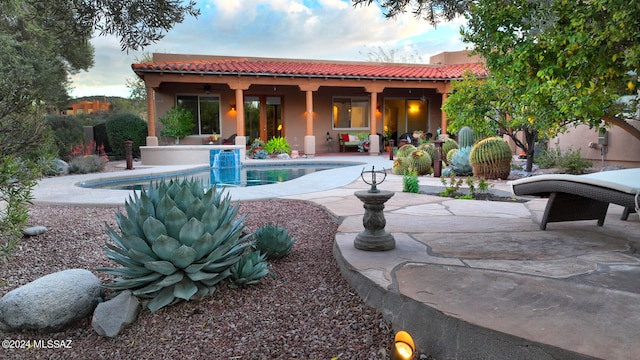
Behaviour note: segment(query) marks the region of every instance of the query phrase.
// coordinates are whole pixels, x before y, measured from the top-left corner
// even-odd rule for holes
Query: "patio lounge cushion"
[[[603,225],[606,212],[610,203],[618,204],[625,208],[622,218],[626,220],[629,214],[636,211],[638,198],[640,191],[640,167],[631,169],[615,170],[582,175],[559,174],[534,176],[517,180],[510,182],[512,192],[516,195],[525,195],[545,197],[549,198],[540,227],[544,231],[548,222],[553,222],[597,219],[599,227]]]
[[[358,135],[358,133],[339,133],[339,140],[340,150],[341,152],[345,152],[347,147],[351,147],[356,148],[360,145],[360,139]]]

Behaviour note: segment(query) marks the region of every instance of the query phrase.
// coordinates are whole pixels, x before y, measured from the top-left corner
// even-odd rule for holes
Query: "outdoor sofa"
[[[555,174],[539,175],[515,180],[510,182],[512,192],[519,196],[536,196],[549,198],[540,225],[540,230],[546,230],[547,223],[554,222],[586,220],[597,220],[597,225],[602,227],[610,202],[624,207],[622,220],[627,220],[630,214],[638,212],[640,192],[640,168],[618,170],[606,171],[582,175]]]

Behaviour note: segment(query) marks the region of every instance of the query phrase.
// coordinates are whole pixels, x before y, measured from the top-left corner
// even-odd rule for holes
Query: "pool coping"
[[[43,205],[109,206],[115,206],[122,205],[136,190],[119,190],[81,187],[80,184],[88,182],[110,181],[151,176],[157,176],[162,174],[192,171],[199,169],[208,168],[209,164],[203,164],[167,166],[146,166],[139,164],[134,164],[134,169],[113,172],[63,176],[46,178],[40,180],[32,192],[34,204]],[[283,183],[246,187],[230,187],[224,188],[230,195],[233,200],[243,200],[266,199],[329,190],[344,186],[358,179],[363,169],[373,167],[391,169],[392,161],[381,156],[355,155],[347,158],[337,156],[291,159],[245,160],[247,165],[264,162],[269,162],[274,165],[278,164],[315,163],[349,163],[362,164],[362,166],[347,166],[309,174]]]

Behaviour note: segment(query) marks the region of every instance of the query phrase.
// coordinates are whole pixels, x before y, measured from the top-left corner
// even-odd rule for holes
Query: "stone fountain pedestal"
[[[363,218],[363,223],[365,230],[356,235],[354,242],[355,248],[367,251],[383,251],[390,250],[395,248],[395,240],[392,235],[385,231],[386,222],[383,211],[385,202],[389,200],[395,192],[382,190],[376,192],[366,191],[355,191],[355,196],[359,198],[364,204],[365,212]]]

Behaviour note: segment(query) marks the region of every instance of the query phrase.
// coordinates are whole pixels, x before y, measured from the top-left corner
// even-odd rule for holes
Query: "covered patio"
[[[385,141],[398,138],[401,134],[416,131],[447,136],[447,122],[445,114],[440,109],[450,90],[450,81],[462,78],[466,70],[481,76],[487,75],[483,62],[464,51],[437,55],[431,58],[431,64],[408,64],[279,59],[177,54],[154,54],[152,62],[131,65],[134,71],[145,82],[148,102],[148,134],[146,146],[142,148],[142,160],[144,164],[161,165],[157,160],[167,158],[150,156],[148,150],[172,143],[172,139],[159,137],[160,125],[158,119],[174,106],[182,106],[192,111],[197,122],[192,135],[180,142],[186,145],[206,145],[211,134],[227,138],[234,136],[234,145],[244,147],[258,137],[264,141],[282,135],[301,155],[312,158],[319,152],[338,152],[338,138],[343,133],[367,133],[371,144],[369,154],[378,156]]]

